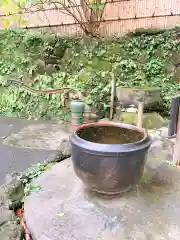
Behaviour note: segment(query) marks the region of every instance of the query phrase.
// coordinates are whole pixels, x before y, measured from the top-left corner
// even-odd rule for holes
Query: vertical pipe
[[[173,97],[171,103],[170,118],[168,129],[168,136],[170,137],[176,134],[177,130],[177,125],[178,119],[179,109],[180,97]]]
[[[180,165],[180,108],[179,110],[178,119],[177,126],[176,141],[174,148],[173,159],[173,163],[176,165]]]

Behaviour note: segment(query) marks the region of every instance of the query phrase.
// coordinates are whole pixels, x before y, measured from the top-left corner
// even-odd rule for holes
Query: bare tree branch
[[[48,7],[54,6],[54,10],[55,9],[60,13],[62,13],[72,17],[75,21],[81,28],[83,32],[87,35],[89,35],[95,37],[97,31],[101,24],[104,11],[105,3],[106,5],[107,0],[94,0],[92,4],[92,0],[80,0],[80,5],[77,4],[75,0],[38,0],[26,6],[24,6],[20,9],[23,9],[24,13],[29,13],[34,11],[35,8],[38,11],[43,11],[48,22],[50,22],[49,20],[46,12]]]

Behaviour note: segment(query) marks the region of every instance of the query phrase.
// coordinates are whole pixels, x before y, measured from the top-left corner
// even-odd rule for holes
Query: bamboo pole
[[[111,74],[112,78],[111,83],[111,96],[110,111],[110,120],[112,120],[114,111],[114,100],[116,92],[116,82],[114,74],[112,72],[112,76]]]
[[[144,106],[144,102],[140,101],[139,101],[138,105],[138,109],[137,124],[138,129],[139,128],[143,128],[143,114]]]

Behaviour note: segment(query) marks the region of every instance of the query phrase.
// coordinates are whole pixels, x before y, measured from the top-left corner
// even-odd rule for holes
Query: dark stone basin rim
[[[121,123],[100,122],[96,123],[90,123],[84,124],[78,127],[74,133],[70,136],[70,140],[72,144],[76,145],[77,140],[79,142],[79,146],[81,146],[85,149],[89,150],[93,152],[102,152],[113,153],[115,152],[120,154],[124,152],[130,152],[135,150],[136,149],[140,149],[145,147],[149,147],[151,143],[151,138],[143,128],[141,129],[135,126],[127,124]],[[145,136],[139,141],[137,141],[133,143],[119,144],[104,144],[92,142],[83,139],[78,136],[77,132],[88,127],[99,127],[105,126],[109,126],[123,128],[137,131],[138,132],[143,134]],[[118,153],[117,151],[118,148]]]
[[[161,92],[161,89],[156,87],[152,88],[154,87],[148,87],[150,88],[146,87],[117,87],[117,89],[126,89],[134,91],[139,91],[154,92]]]

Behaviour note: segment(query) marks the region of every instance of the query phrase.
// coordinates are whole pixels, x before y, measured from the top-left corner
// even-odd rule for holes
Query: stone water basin
[[[126,191],[135,185],[138,184],[143,174],[147,153],[151,144],[151,140],[147,133],[143,129],[139,129],[132,125],[123,124],[108,122],[102,122],[98,123],[81,125],[71,136],[72,153],[72,159],[75,173],[83,182],[88,188],[96,192],[107,195],[116,195]]]

